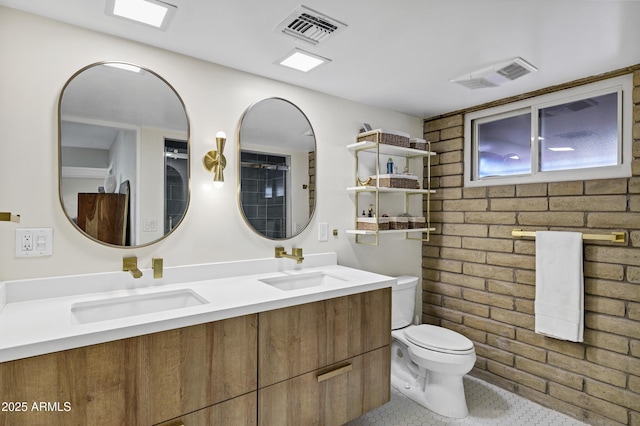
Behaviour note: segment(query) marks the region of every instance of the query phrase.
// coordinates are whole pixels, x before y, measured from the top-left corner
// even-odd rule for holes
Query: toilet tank
[[[399,276],[397,279],[397,284],[392,287],[392,329],[397,329],[402,328],[411,324],[413,320],[416,298],[416,288],[418,281],[418,277],[408,276]]]

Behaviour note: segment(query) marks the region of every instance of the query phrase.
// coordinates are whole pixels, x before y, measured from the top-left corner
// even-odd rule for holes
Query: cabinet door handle
[[[339,367],[335,369],[319,375],[317,377],[317,381],[320,382],[330,379],[334,377],[348,372],[352,370],[352,365],[348,363],[348,364]]]

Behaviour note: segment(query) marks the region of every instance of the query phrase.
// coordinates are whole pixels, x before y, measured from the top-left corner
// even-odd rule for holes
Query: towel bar
[[[583,240],[592,240],[609,241],[619,243],[626,243],[626,234],[623,232],[613,232],[610,234],[583,234],[582,236]],[[520,229],[512,229],[512,236],[517,237],[535,237],[535,231],[524,231]]]
[[[19,223],[20,221],[20,215],[16,215],[9,212],[0,212],[0,221],[9,221]]]

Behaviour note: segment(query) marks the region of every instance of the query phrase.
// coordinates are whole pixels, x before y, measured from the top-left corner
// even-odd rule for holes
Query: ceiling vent
[[[307,42],[316,45],[345,28],[348,26],[341,22],[301,5],[296,9],[284,20],[275,28],[275,32],[287,35]]]
[[[512,60],[494,65],[459,77],[451,81],[472,89],[478,89],[483,88],[496,87],[521,77],[538,69],[523,59],[519,57]]]

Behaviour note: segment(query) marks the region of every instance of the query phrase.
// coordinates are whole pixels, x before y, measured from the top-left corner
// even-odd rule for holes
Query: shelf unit
[[[430,226],[430,194],[435,193],[431,188],[431,156],[437,155],[430,150],[430,142],[427,150],[422,150],[402,147],[380,143],[380,132],[377,132],[375,141],[364,141],[347,145],[347,149],[355,155],[355,186],[350,187],[346,190],[355,194],[355,214],[354,229],[348,229],[346,233],[355,235],[355,241],[360,244],[379,245],[379,235],[404,233],[407,240],[429,241],[430,232],[436,230]],[[404,212],[407,213],[409,208],[409,198],[416,195],[427,196],[426,217],[426,228],[390,230],[357,230],[358,211],[360,213],[359,196],[364,193],[373,193],[375,198],[376,228],[379,227],[380,196],[387,194],[404,194]],[[427,157],[427,189],[414,189],[379,187],[380,165],[380,155],[402,157],[407,159]],[[360,156],[362,152],[375,153],[375,164],[376,186],[361,185],[358,174],[360,162]],[[412,237],[418,233],[421,237]],[[360,238],[369,236],[368,240]],[[426,238],[422,235],[426,233]],[[374,237],[372,242],[370,237]]]

